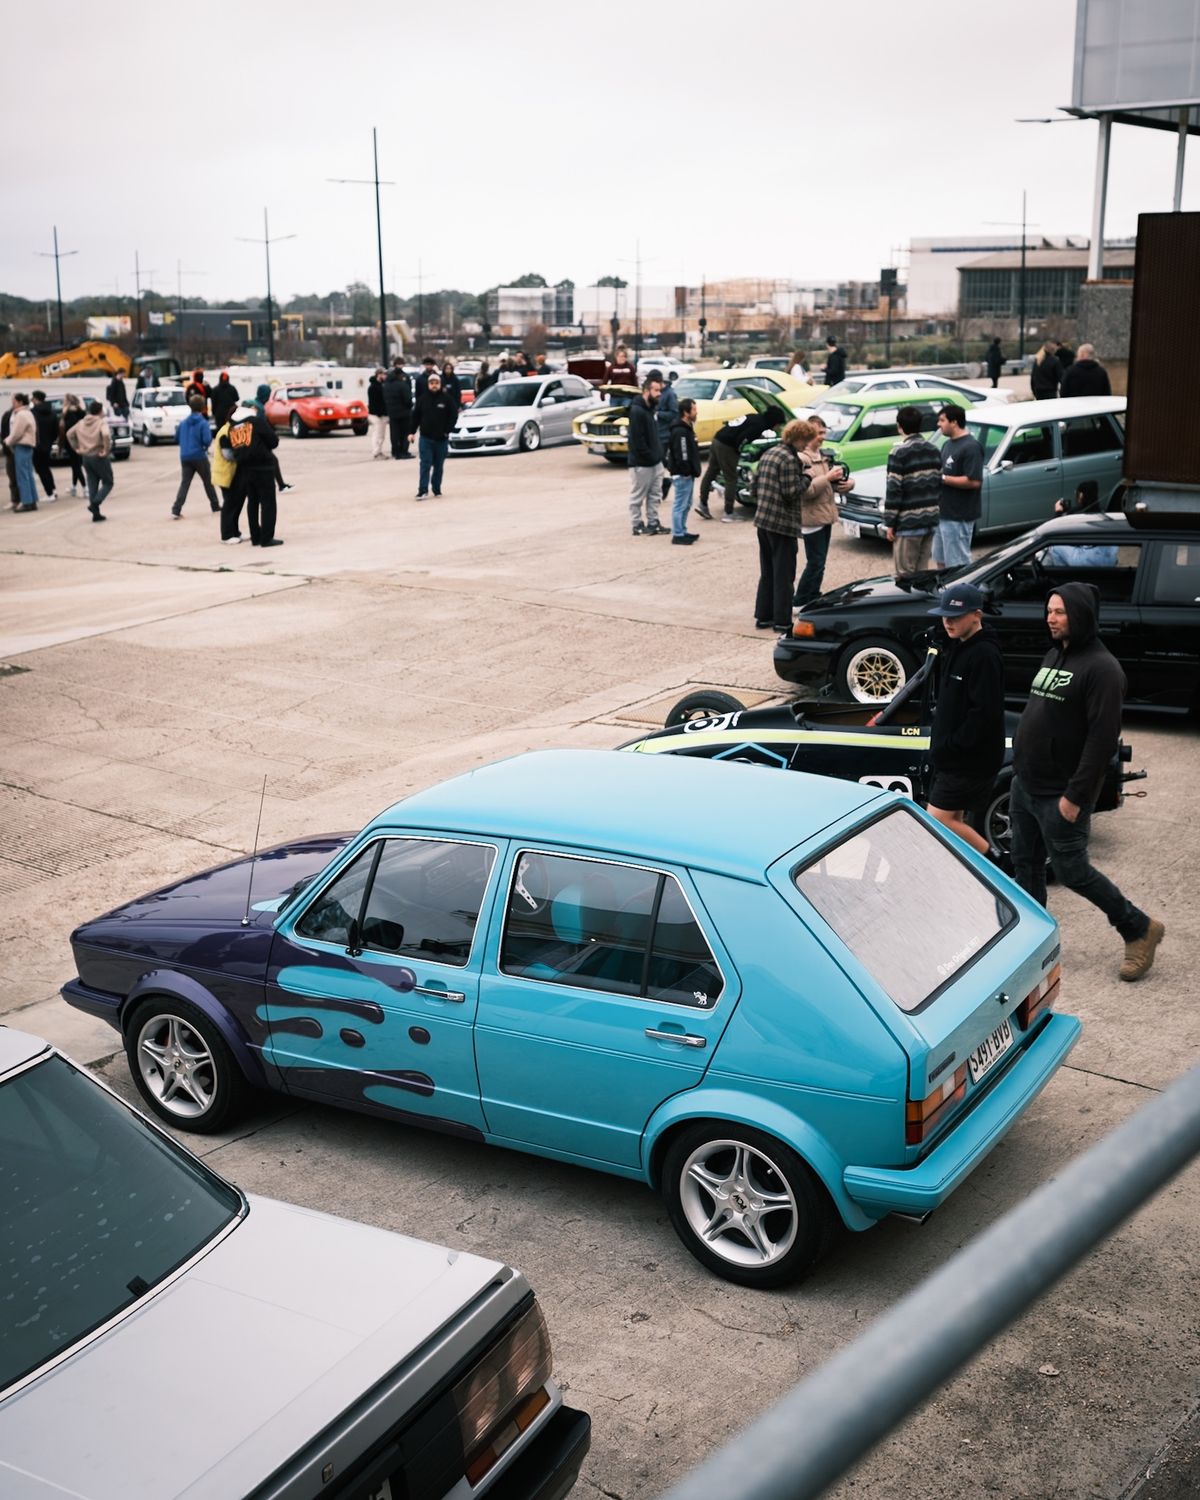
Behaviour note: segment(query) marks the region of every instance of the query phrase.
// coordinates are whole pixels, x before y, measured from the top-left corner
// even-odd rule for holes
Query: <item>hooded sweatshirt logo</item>
[[[1051,666],[1043,666],[1036,674],[1031,685],[1031,693],[1061,701],[1063,692],[1069,685],[1074,675],[1073,671]]]

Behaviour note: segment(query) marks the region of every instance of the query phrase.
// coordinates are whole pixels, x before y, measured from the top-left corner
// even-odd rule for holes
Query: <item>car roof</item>
[[[1075,416],[1124,412],[1127,402],[1125,396],[1062,398],[1039,401],[1020,401],[1010,404],[992,404],[987,402],[973,406],[967,416],[972,421],[985,421],[994,425],[1016,427],[1032,421],[1061,420]]]
[[[948,396],[958,394],[952,387],[922,388],[905,387],[880,391],[869,389],[837,395],[832,393],[820,397],[810,404],[814,408],[818,405],[839,405],[861,407],[865,406],[912,405],[936,398],[939,392]],[[970,417],[975,418],[983,406],[972,406]],[[1008,407],[996,406],[996,411],[1008,411]]]
[[[584,848],[652,864],[665,861],[757,881],[779,856],[880,795],[878,788],[801,773],[779,775],[764,767],[731,768],[703,758],[645,756],[627,752],[571,749],[528,752],[452,778],[397,803],[373,820],[370,828],[404,827],[508,838]]]
[[[0,1025],[0,1076],[19,1068],[41,1055],[50,1053],[50,1045],[44,1039],[5,1025]]]

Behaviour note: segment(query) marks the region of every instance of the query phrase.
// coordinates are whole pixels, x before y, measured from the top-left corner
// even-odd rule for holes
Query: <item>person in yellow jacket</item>
[[[244,486],[239,486],[237,469],[228,440],[231,419],[226,419],[216,434],[211,457],[211,468],[212,480],[222,496],[221,521],[221,538],[224,543],[232,545],[242,542],[243,537],[238,528],[244,499]]]

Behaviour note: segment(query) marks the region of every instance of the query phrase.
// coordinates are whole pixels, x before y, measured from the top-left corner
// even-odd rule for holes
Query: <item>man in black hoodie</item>
[[[1125,681],[1123,671],[1097,636],[1099,593],[1092,584],[1069,582],[1047,596],[1046,621],[1053,644],[1034,679],[1014,742],[1014,776],[1011,798],[1015,878],[1034,899],[1046,905],[1045,861],[1048,857],[1058,881],[1099,907],[1126,943],[1119,975],[1122,980],[1137,981],[1149,971],[1165,931],[1163,923],[1135,907],[1088,859],[1089,818],[1107,766],[1117,749]]]
[[[966,583],[947,587],[929,614],[941,617],[949,643],[939,653],[937,698],[931,730],[930,759],[933,776],[927,801],[927,812],[975,849],[998,863],[1001,855],[990,847],[988,840],[967,822],[968,814],[988,802],[1005,753],[1004,667],[1001,649],[993,633],[983,625],[984,596],[978,588]]]
[[[410,458],[409,443],[412,430],[413,396],[413,385],[398,358],[382,384],[382,399],[390,430],[391,457],[398,460]]]
[[[36,423],[36,441],[33,452],[33,465],[35,473],[41,482],[45,495],[46,504],[57,500],[55,478],[50,463],[50,455],[58,434],[58,417],[47,401],[44,392],[38,390],[33,392],[31,409]]]
[[[652,375],[643,384],[642,393],[633,399],[628,414],[628,464],[631,484],[629,506],[631,529],[634,536],[667,534],[667,530],[658,523],[658,511],[661,495],[660,483],[663,446],[662,436],[656,420],[656,410],[662,390],[662,380]]]

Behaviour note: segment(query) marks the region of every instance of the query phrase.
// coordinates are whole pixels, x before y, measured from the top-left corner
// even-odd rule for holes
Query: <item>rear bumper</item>
[[[590,1446],[591,1419],[585,1412],[562,1406],[527,1451],[521,1455],[488,1492],[488,1500],[562,1500],[574,1486],[581,1466]]]
[[[81,979],[75,978],[63,985],[61,991],[62,998],[71,1006],[106,1022],[120,1032],[119,1012],[123,997],[92,989],[82,983]]]
[[[1009,1130],[1058,1069],[1082,1032],[1082,1024],[1074,1015],[1054,1014],[984,1099],[928,1156],[911,1168],[897,1169],[850,1166],[844,1169],[843,1182],[848,1195],[875,1219],[891,1212],[923,1216],[941,1205]]]
[[[781,636],[774,649],[773,662],[777,675],[786,681],[809,685],[824,683],[830,676],[834,660],[840,648],[840,642],[799,639],[789,636]]]

